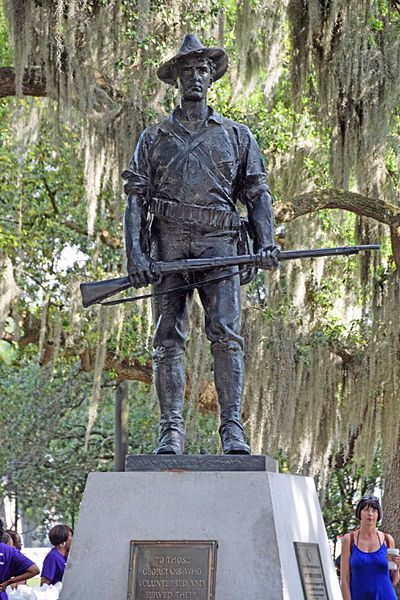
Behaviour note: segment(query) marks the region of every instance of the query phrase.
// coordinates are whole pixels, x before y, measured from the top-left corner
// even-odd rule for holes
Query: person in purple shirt
[[[36,564],[21,553],[18,549],[1,542],[0,543],[0,600],[7,600],[7,594],[5,590],[9,585],[23,582],[39,574],[39,569]],[[3,523],[0,518],[0,539],[4,532],[3,527]]]
[[[21,537],[18,533],[18,532],[14,530],[9,529],[4,533],[6,533],[11,537],[13,544],[14,547],[21,551],[22,549],[22,542]]]
[[[72,542],[73,530],[65,524],[60,524],[53,527],[49,533],[49,538],[53,547],[44,559],[41,577],[41,585],[46,584],[55,584],[62,581],[63,576],[66,565],[68,553]]]

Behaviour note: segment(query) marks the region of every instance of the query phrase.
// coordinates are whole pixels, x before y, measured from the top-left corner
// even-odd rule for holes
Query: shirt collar
[[[181,111],[180,106],[177,106],[172,113],[164,122],[160,124],[159,129],[164,132],[164,133],[168,131],[171,126],[172,125],[177,122],[180,124],[181,121],[180,116]],[[222,116],[213,109],[212,107],[208,106],[208,116],[206,120],[208,122],[212,121],[220,125],[222,124]]]
[[[53,553],[57,556],[59,556],[63,558],[65,561],[66,559],[66,557],[54,546],[52,549]]]
[[[217,123],[218,124],[222,124],[222,116],[218,113],[211,107],[208,107],[209,111],[209,115],[208,118],[209,122],[211,120]]]

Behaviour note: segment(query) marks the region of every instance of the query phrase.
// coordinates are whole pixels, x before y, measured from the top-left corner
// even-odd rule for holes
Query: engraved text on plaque
[[[214,600],[215,595],[216,553],[217,541],[132,541],[131,544],[128,600]]]
[[[304,595],[305,600],[329,600],[320,554],[318,543],[310,543],[294,542],[299,571],[301,578]]]

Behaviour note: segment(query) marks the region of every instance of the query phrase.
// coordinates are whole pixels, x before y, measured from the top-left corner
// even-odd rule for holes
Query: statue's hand
[[[136,288],[144,287],[152,283],[157,283],[160,278],[160,273],[155,266],[154,262],[147,254],[137,253],[128,260],[128,277],[131,284]]]
[[[281,250],[280,246],[274,244],[272,245],[266,246],[259,249],[259,253],[263,256],[262,257],[263,268],[269,270],[276,270],[279,266],[279,257]]]

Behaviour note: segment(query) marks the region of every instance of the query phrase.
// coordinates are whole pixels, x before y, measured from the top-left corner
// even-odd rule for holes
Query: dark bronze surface
[[[240,284],[248,283],[254,276],[257,268],[276,270],[280,259],[295,258],[296,252],[282,254],[274,239],[274,214],[262,154],[254,137],[248,127],[220,115],[207,104],[208,89],[228,68],[228,58],[224,49],[204,46],[195,34],[187,34],[176,54],[158,68],[157,74],[162,81],[178,88],[180,101],[170,116],[144,130],[140,136],[128,168],[122,172],[127,199],[124,217],[124,228],[128,277],[112,281],[81,285],[84,306],[89,306],[131,286],[138,288],[153,284],[153,315],[155,327],[153,342],[153,369],[155,386],[160,408],[160,438],[154,454],[184,454],[186,433],[183,413],[186,379],[184,356],[189,328],[189,305],[196,288],[204,310],[205,331],[213,357],[214,380],[220,411],[219,432],[224,455],[251,454],[251,449],[246,440],[241,415],[244,381],[243,340],[240,319],[241,313]],[[357,252],[362,247],[352,247],[343,252],[339,248],[298,251],[298,257],[331,255]],[[247,219],[242,219],[239,204],[246,208]]]
[[[262,269],[264,257],[260,255],[243,255],[229,258],[219,257],[208,259],[182,259],[175,261],[154,263],[154,269],[162,273],[187,273],[224,266],[235,265],[250,265]],[[97,303],[109,304],[103,300],[132,287],[127,276],[99,281],[82,283],[80,287],[82,296],[83,306],[88,307]],[[357,254],[362,251],[380,250],[379,244],[349,246],[329,248],[306,249],[285,251],[279,253],[279,262],[298,259],[324,257]],[[139,300],[144,297],[139,295],[129,299],[129,301]],[[127,301],[125,298],[111,302],[116,304]],[[155,290],[149,297],[158,294]]]
[[[183,416],[183,404],[186,381],[184,357],[189,326],[189,304],[195,287],[198,291],[205,315],[205,331],[211,346],[214,366],[214,378],[220,410],[220,435],[224,454],[250,454],[250,448],[245,439],[241,416],[241,403],[244,383],[243,340],[240,330],[240,280],[248,280],[249,272],[240,274],[237,266],[201,270],[189,275],[180,272],[162,274],[157,264],[176,260],[226,258],[246,253],[245,235],[242,230],[238,204],[246,206],[249,233],[255,253],[265,253],[265,268],[277,268],[279,250],[274,243],[274,223],[271,197],[267,183],[263,158],[256,141],[247,127],[219,115],[207,103],[208,88],[226,71],[228,63],[225,51],[219,48],[206,48],[193,33],[185,36],[178,53],[158,69],[159,77],[165,82],[177,86],[181,101],[169,117],[146,129],[140,137],[128,167],[122,174],[127,199],[124,226],[129,284],[138,288],[154,283],[153,313],[155,328],[153,343],[154,382],[160,407],[160,439],[155,454],[183,454],[185,443],[185,426]]]
[[[249,282],[258,268],[274,269],[279,265],[280,249],[274,242],[274,219],[271,195],[267,184],[264,161],[256,140],[246,126],[220,115],[207,104],[208,89],[227,69],[228,59],[224,49],[205,47],[194,33],[185,36],[179,51],[158,69],[158,77],[166,83],[178,86],[180,102],[171,115],[142,132],[127,169],[122,173],[127,198],[124,225],[128,277],[112,281],[83,284],[81,288],[84,306],[88,306],[131,286],[137,288],[153,284],[153,315],[155,326],[153,342],[153,369],[155,386],[160,408],[160,438],[154,454],[184,454],[185,428],[183,409],[186,381],[184,356],[189,328],[189,306],[193,293],[197,289],[205,316],[205,332],[210,344],[213,357],[214,379],[220,411],[219,431],[224,455],[251,454],[241,419],[241,405],[244,386],[243,338],[241,334],[240,284]],[[322,255],[320,250],[300,251],[301,256]],[[246,208],[247,220],[240,219],[239,204]],[[336,254],[338,249],[329,249],[329,254]]]
[[[217,541],[188,541],[131,541],[129,575],[128,600],[215,600],[215,584]]]
[[[174,471],[178,470],[187,471],[248,471],[270,471],[277,472],[277,462],[270,457],[264,456],[236,455],[131,455],[126,457],[126,461],[125,470],[129,472],[138,471]]]
[[[294,542],[294,544],[299,572],[301,579],[303,590],[305,600],[329,600],[318,543],[314,543]]]

